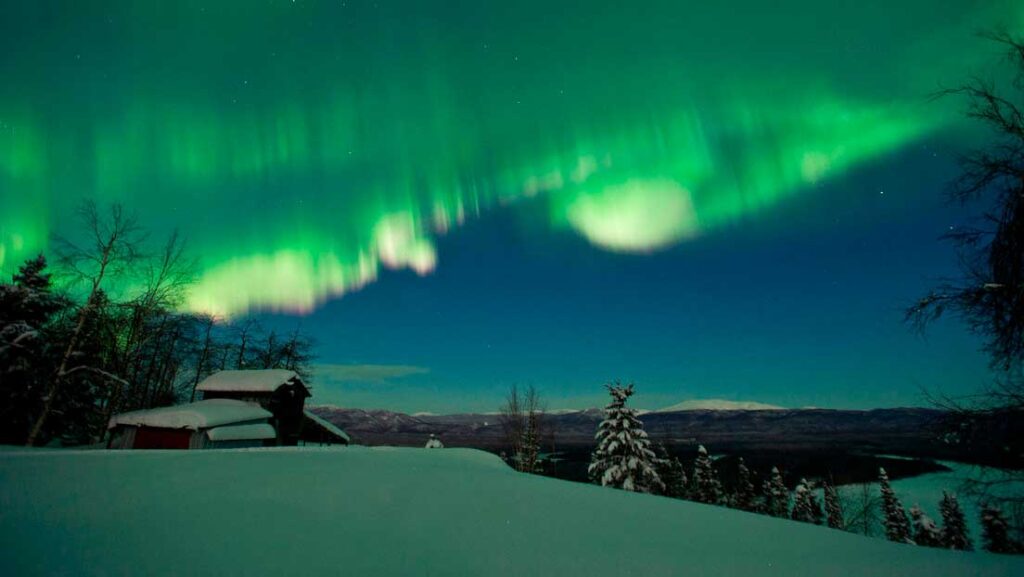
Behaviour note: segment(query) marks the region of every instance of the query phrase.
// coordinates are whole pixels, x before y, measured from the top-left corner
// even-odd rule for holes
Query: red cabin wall
[[[187,429],[171,429],[144,427],[139,427],[136,432],[132,449],[189,449],[191,436],[193,432]]]

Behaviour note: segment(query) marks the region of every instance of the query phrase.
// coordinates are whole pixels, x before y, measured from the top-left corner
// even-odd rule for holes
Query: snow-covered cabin
[[[297,445],[300,439],[305,419],[304,400],[312,395],[309,389],[295,371],[276,369],[267,370],[222,370],[208,377],[197,385],[196,391],[202,393],[204,400],[217,399],[232,399],[256,404],[272,413],[274,426],[277,431],[278,445]]]
[[[196,449],[310,444],[350,444],[350,437],[336,426],[304,409],[305,399],[311,396],[309,389],[295,372],[287,370],[225,370],[212,375],[200,383],[195,389],[203,395],[203,400],[189,404],[125,413],[114,416],[108,424],[110,435],[107,447],[118,449]]]
[[[222,370],[208,377],[197,386],[196,391],[202,393],[204,399],[233,399],[257,404],[273,414],[272,421],[278,434],[277,440],[279,445],[296,445],[302,442],[312,444],[350,444],[351,440],[346,433],[334,425],[305,409],[305,400],[311,397],[310,389],[294,371],[277,369],[262,370]]]
[[[122,413],[111,418],[108,424],[109,436],[108,449],[188,449],[254,447],[276,444],[277,433],[269,421],[273,416],[270,412],[255,404],[229,399],[210,399],[182,405]]]

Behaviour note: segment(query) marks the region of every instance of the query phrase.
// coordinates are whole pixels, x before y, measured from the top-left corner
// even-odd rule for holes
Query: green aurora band
[[[842,8],[795,0],[769,14],[755,1],[719,8],[688,8],[677,2],[645,3],[626,13],[579,4],[463,8],[449,3],[368,3],[266,2],[243,9],[229,2],[209,7],[198,2],[94,7],[89,2],[30,2],[0,25],[0,71],[8,82],[0,90],[0,269],[7,273],[27,256],[47,249],[50,233],[68,233],[71,210],[82,197],[122,203],[158,230],[180,227],[202,259],[202,272],[187,302],[188,309],[230,316],[257,310],[312,311],[319,303],[375,281],[383,267],[429,274],[440,262],[433,240],[486,211],[518,203],[551,231],[572,230],[602,249],[623,252],[654,251],[752,219],[863,164],[884,158],[932,134],[955,128],[955,108],[926,101],[930,90],[963,77],[991,58],[995,48],[971,35],[976,29],[1001,25],[1023,30],[1024,10],[1009,2],[953,2],[943,15],[916,0],[894,15],[886,5]],[[748,15],[734,27],[732,13]]]

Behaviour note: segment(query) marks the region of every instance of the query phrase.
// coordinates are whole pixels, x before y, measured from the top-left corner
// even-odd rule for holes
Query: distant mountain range
[[[953,458],[955,449],[936,442],[938,425],[944,415],[942,411],[923,408],[902,408],[865,410],[787,409],[758,403],[723,401],[689,401],[640,415],[646,430],[658,442],[682,449],[704,444],[717,451],[748,450],[832,450],[914,454]],[[320,406],[310,408],[313,412],[347,431],[359,444],[423,446],[430,434],[438,434],[446,445],[498,449],[505,443],[499,415],[475,413],[446,415],[420,413],[416,416],[384,410],[367,410]],[[561,447],[587,447],[592,445],[595,431],[603,416],[601,408],[571,411],[554,411],[545,416],[555,445]]]

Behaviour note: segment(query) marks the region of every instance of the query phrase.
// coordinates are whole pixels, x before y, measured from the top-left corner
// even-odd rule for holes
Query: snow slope
[[[783,410],[783,407],[751,401],[733,401],[722,399],[699,399],[685,401],[660,409],[654,412],[669,412],[693,410]]]
[[[692,503],[515,473],[493,455],[469,449],[435,450],[351,447],[198,451],[12,451],[0,453],[0,575],[176,575],[539,576],[699,576],[703,575],[784,576],[1024,576],[1024,559],[980,553],[963,553],[899,545],[823,528]]]

